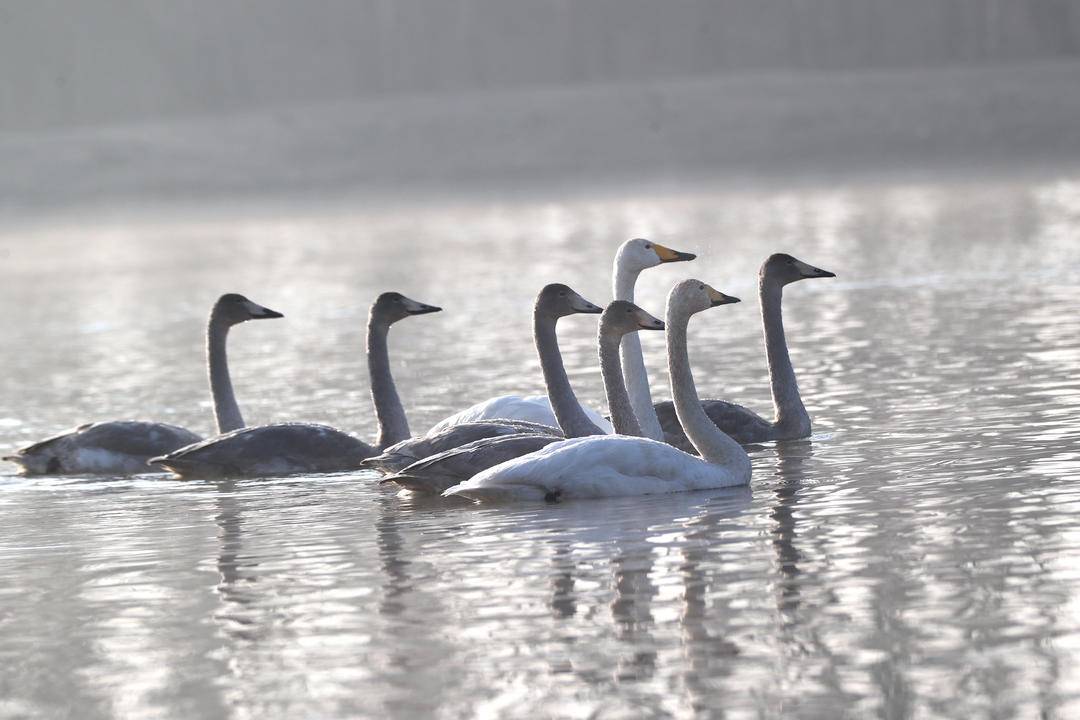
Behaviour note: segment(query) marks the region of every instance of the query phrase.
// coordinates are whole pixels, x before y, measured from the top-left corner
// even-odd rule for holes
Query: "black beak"
[[[833,273],[819,268],[814,268],[811,274],[804,276],[810,278],[832,278],[837,276]]]
[[[285,316],[283,314],[265,307],[264,310],[261,314],[253,316],[253,319],[268,319],[281,318]]]
[[[714,307],[722,305],[731,304],[742,302],[739,298],[732,296],[725,295],[721,293],[721,298],[711,301],[711,306]]]
[[[641,329],[648,330],[665,330],[665,325],[664,321],[656,320],[656,321],[645,324],[640,325]]]
[[[578,310],[579,313],[588,314],[599,314],[603,312],[603,309],[590,303],[587,309],[582,310]]]
[[[441,307],[418,303],[419,308],[409,311],[409,315],[420,315],[443,311]]]

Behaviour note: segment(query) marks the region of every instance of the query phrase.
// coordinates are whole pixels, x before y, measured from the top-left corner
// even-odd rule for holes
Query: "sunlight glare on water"
[[[537,717],[623,718],[672,717],[851,717],[1080,717],[1080,492],[1073,485],[1080,457],[1080,181],[1064,179],[1031,186],[975,183],[485,203],[479,201],[381,210],[340,206],[172,211],[156,216],[102,215],[10,226],[0,238],[7,278],[0,290],[0,448],[8,449],[87,420],[139,417],[210,431],[201,334],[210,303],[233,290],[286,314],[283,320],[242,325],[230,335],[230,362],[246,421],[314,420],[373,437],[363,352],[365,309],[378,291],[393,289],[446,310],[396,324],[390,336],[394,371],[414,432],[475,401],[499,394],[541,392],[529,318],[532,298],[545,282],[565,282],[596,303],[609,300],[612,252],[627,237],[647,236],[700,258],[643,273],[637,302],[659,316],[669,286],[691,274],[747,301],[697,316],[690,326],[691,354],[700,391],[768,411],[768,385],[754,297],[756,268],[770,252],[786,251],[839,275],[787,288],[785,318],[799,382],[814,423],[813,440],[755,449],[749,490],[483,508],[397,494],[368,474],[210,483],[162,479],[40,478],[0,477],[0,717]],[[561,320],[560,337],[571,380],[584,400],[602,408],[593,316]],[[657,399],[668,397],[662,337],[642,337]]]

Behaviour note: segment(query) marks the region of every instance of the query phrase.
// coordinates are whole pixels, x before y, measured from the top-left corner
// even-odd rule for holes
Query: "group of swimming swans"
[[[25,474],[131,474],[161,468],[183,477],[259,477],[374,469],[407,490],[486,501],[583,498],[669,492],[743,485],[750,481],[750,460],[741,444],[807,437],[811,421],[802,403],[786,344],[781,313],[782,290],[793,281],[834,275],[782,253],[767,258],[759,274],[759,291],[775,415],[771,422],[734,403],[698,398],[688,356],[687,333],[690,317],[709,308],[739,301],[693,279],[677,283],[668,296],[664,322],[633,304],[635,282],[643,269],[696,257],[640,238],[622,244],[614,263],[614,301],[603,310],[561,283],[545,286],[538,296],[533,310],[534,338],[547,392],[543,397],[502,396],[485,401],[440,421],[423,436],[413,437],[390,371],[388,344],[389,325],[405,318],[441,310],[391,292],[380,295],[369,310],[366,354],[378,434],[373,445],[327,425],[287,422],[246,428],[233,391],[226,356],[228,329],[247,320],[283,317],[237,294],[223,295],[212,308],[206,334],[209,378],[218,435],[204,440],[188,430],[163,423],[118,421],[87,424],[29,446],[4,459],[19,464]],[[563,366],[555,328],[560,318],[579,313],[600,314],[598,346],[611,423],[578,402]],[[672,401],[653,404],[637,331],[665,331]]]

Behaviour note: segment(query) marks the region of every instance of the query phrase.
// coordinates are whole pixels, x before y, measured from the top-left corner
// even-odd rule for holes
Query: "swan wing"
[[[710,399],[701,401],[702,406],[711,420],[722,431],[741,444],[750,444],[775,439],[773,424],[746,407],[727,401]],[[653,405],[665,435],[665,441],[683,451],[697,454],[679,423],[672,401],[664,401]]]
[[[386,473],[398,472],[422,459],[454,449],[479,440],[519,434],[541,434],[561,439],[562,435],[557,428],[528,422],[505,420],[492,420],[464,423],[450,426],[438,432],[423,436],[408,439],[386,448],[383,453],[363,461],[362,467],[376,470]]]
[[[386,478],[383,482],[394,482],[407,489],[418,492],[438,494],[468,479],[482,471],[506,461],[533,452],[553,443],[562,441],[561,437],[548,434],[517,434],[516,435],[481,439],[426,458],[410,465],[399,472]]]

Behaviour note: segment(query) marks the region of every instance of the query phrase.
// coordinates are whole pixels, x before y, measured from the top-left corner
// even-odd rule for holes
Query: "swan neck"
[[[218,435],[244,427],[245,423],[239,409],[232,384],[228,366],[226,347],[230,325],[212,312],[207,329],[207,361],[210,386]]]
[[[378,424],[376,447],[382,449],[410,437],[410,432],[404,408],[399,397],[391,372],[388,348],[389,324],[374,317],[369,317],[366,348],[372,400]]]
[[[534,311],[534,342],[539,358],[549,401],[561,429],[566,437],[579,437],[603,433],[587,416],[578,401],[567,376],[558,343],[556,331],[557,319],[538,311]]]
[[[611,420],[616,434],[641,437],[643,433],[634,411],[624,380],[619,355],[619,336],[606,334],[601,326],[599,341],[599,352],[602,376]]]
[[[624,335],[620,344],[620,354],[623,378],[635,416],[641,428],[643,436],[656,440],[663,440],[663,430],[655,411],[638,332]],[[621,256],[616,258],[613,274],[614,299],[634,302],[635,288],[640,271],[628,268],[620,261]]]
[[[702,457],[710,463],[741,470],[749,464],[745,451],[733,440],[719,429],[706,414],[700,402],[691,370],[687,346],[687,328],[690,315],[669,303],[666,320],[667,327],[668,364],[674,404],[677,416],[687,436]]]
[[[759,291],[764,333],[772,396],[776,415],[775,424],[801,434],[808,434],[810,421],[802,401],[787,345],[782,315],[782,284],[762,276]]]

